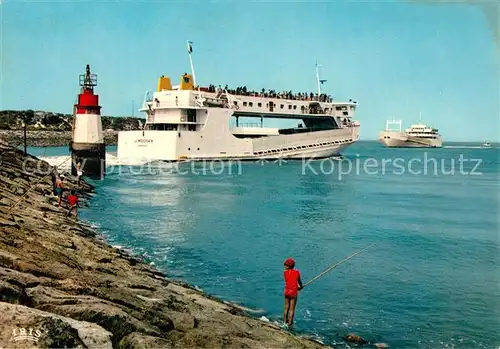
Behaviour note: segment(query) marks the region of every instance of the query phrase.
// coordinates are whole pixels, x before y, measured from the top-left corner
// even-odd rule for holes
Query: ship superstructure
[[[278,92],[271,90],[251,91],[244,87],[233,89],[211,85],[204,87],[196,85],[192,74],[181,75],[179,85],[172,85],[170,78],[163,76],[159,78],[157,90],[153,93],[147,92],[141,109],[146,115],[146,122],[143,130],[119,132],[118,151],[119,158],[173,161],[184,160],[227,159],[255,159],[282,158],[293,159],[330,157],[336,155],[359,139],[360,123],[353,120],[357,105],[356,101],[342,102],[333,101],[331,97],[321,92],[321,84],[326,80],[320,80],[317,72],[318,92],[314,94],[283,92]],[[290,126],[281,126],[280,122],[286,122]]]

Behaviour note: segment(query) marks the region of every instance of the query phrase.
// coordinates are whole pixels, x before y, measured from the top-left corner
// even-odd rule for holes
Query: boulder
[[[51,348],[89,348],[112,349],[111,338],[111,333],[96,324],[80,321],[34,309],[23,306],[0,302],[0,322],[2,325],[2,331],[0,331],[0,347],[12,349],[38,348],[42,347]]]

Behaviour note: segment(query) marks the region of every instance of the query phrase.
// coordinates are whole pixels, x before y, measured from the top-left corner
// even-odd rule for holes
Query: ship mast
[[[188,52],[190,62],[191,70],[193,78],[193,85],[196,89],[196,81],[194,67],[191,54],[193,50],[192,48],[192,44],[193,42],[188,40],[187,42]]]
[[[316,63],[316,76],[318,92],[318,98],[321,94],[321,85],[325,82],[328,80],[320,79],[319,71],[319,67],[321,67],[322,66]]]

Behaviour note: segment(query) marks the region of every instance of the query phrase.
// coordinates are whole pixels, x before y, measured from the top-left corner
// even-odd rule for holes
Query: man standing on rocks
[[[83,176],[83,172],[81,168],[81,164],[79,161],[77,164],[77,185],[80,186],[81,177]]]
[[[56,182],[59,176],[59,174],[57,170],[57,167],[54,166],[51,174],[51,178],[53,187],[53,193],[56,197],[57,196],[56,189]]]
[[[63,181],[64,177],[62,174],[61,176],[56,178],[56,186],[55,191],[57,196],[59,197],[58,206],[59,207],[61,206],[62,194],[63,194],[64,186]]]

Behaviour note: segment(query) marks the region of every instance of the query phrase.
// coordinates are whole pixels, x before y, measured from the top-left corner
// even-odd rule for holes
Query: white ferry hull
[[[123,161],[140,163],[159,160],[168,161],[223,159],[280,159],[324,158],[339,155],[341,151],[359,139],[359,126],[355,126],[321,131],[265,136],[257,138],[237,138],[227,126],[232,112],[221,109],[211,109],[202,128],[198,131],[162,131],[158,130],[132,131],[123,131],[118,134],[118,158]]]
[[[386,131],[380,133],[379,140],[383,144],[388,147],[414,148],[438,148],[442,147],[442,141],[441,137],[435,138],[425,138],[415,137],[409,136],[404,133]]]
[[[343,136],[345,129],[341,130],[321,131],[301,134],[303,142],[297,141],[295,135],[286,135],[263,137],[255,143],[256,139],[235,139],[237,146],[228,151],[202,151],[200,146],[202,142],[193,145],[193,152],[189,146],[187,151],[180,151],[187,147],[182,140],[184,133],[179,138],[177,131],[125,131],[119,133],[118,152],[118,158],[122,161],[142,163],[160,160],[164,161],[207,160],[230,159],[247,160],[270,159],[319,159],[340,155],[343,150],[359,139],[358,129],[353,136],[349,134]],[[314,138],[319,136],[322,142],[314,143]],[[308,145],[306,138],[311,138]],[[236,152],[238,148],[242,149]]]

